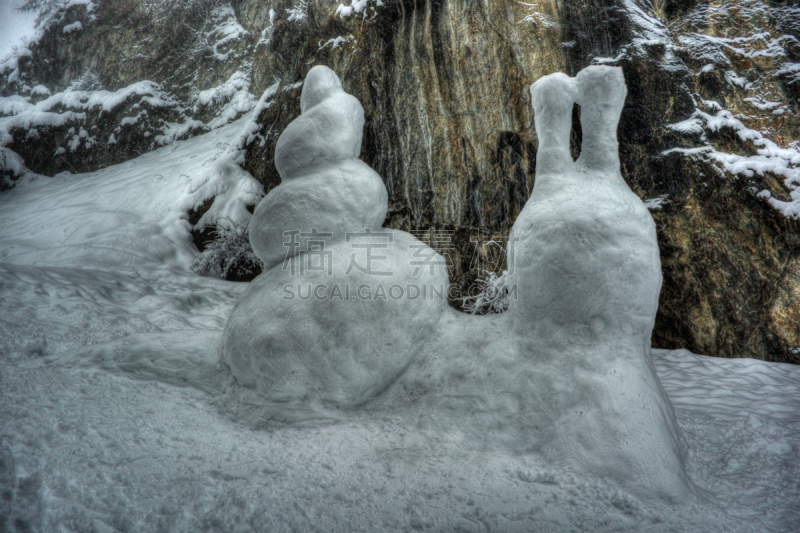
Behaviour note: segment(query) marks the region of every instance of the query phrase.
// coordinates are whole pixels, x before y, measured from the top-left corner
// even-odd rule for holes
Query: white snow
[[[332,50],[334,50],[342,46],[349,41],[356,42],[355,38],[352,34],[345,37],[340,36],[330,39],[324,43],[320,41],[318,50],[321,50],[325,48],[330,45]]]
[[[7,80],[10,84],[18,81],[20,76],[19,65],[19,60],[24,57],[30,57],[32,54],[28,48],[15,49],[12,54],[7,59],[0,63],[0,75],[4,74],[7,70],[11,71],[7,76]]]
[[[784,104],[780,101],[767,101],[762,97],[748,97],[743,99],[745,101],[749,103],[755,107],[760,110],[772,110]]]
[[[142,81],[113,92],[102,90],[87,91],[77,90],[69,90],[52,95],[43,100],[33,103],[27,98],[16,95],[0,98],[0,113],[5,116],[0,117],[0,135],[3,144],[9,144],[13,141],[12,130],[16,128],[27,129],[38,126],[60,126],[81,121],[87,117],[83,111],[93,110],[110,112],[127,101],[137,97],[140,103],[146,103],[154,107],[179,107],[179,102],[169,95],[163,92],[159,85],[149,81]],[[70,109],[66,111],[60,111],[64,108]]]
[[[771,197],[767,198],[770,205],[789,218],[800,218],[800,144],[796,141],[786,148],[781,147],[758,131],[748,128],[728,110],[723,109],[715,102],[705,102],[709,108],[716,110],[714,116],[699,109],[688,120],[668,126],[673,130],[688,133],[702,133],[701,139],[707,141],[705,131],[715,132],[725,128],[733,130],[739,139],[756,147],[756,155],[741,155],[718,151],[709,145],[695,148],[675,148],[665,151],[661,154],[680,153],[691,156],[699,156],[718,165],[721,169],[734,175],[749,177],[771,173],[784,179],[784,183],[790,191],[790,200],[784,201]],[[757,106],[769,107],[773,102],[763,104],[756,98],[746,100]]]
[[[713,147],[713,142],[702,148],[672,150],[713,162],[720,171],[747,178],[771,173],[782,179],[787,191],[773,191],[781,200],[767,190],[758,196],[787,217],[796,218],[800,217],[800,145],[797,140],[791,140],[780,146],[769,137],[779,137],[782,121],[770,121],[771,115],[781,116],[792,113],[792,102],[779,100],[786,95],[775,91],[776,78],[790,85],[797,82],[797,64],[790,62],[793,56],[792,50],[800,46],[797,33],[791,31],[800,16],[800,8],[793,5],[773,5],[757,0],[744,0],[735,4],[736,15],[732,19],[729,2],[696,4],[677,24],[712,34],[682,32],[677,39],[694,60],[706,63],[699,72],[704,73],[720,67],[726,81],[737,93],[744,92],[743,100],[753,107],[754,114],[733,115],[716,102],[700,101],[708,113],[699,110],[689,120],[669,126],[677,131],[698,134],[703,142],[709,142],[707,132],[724,128],[732,131],[754,151],[755,155],[726,153]],[[755,131],[744,124],[765,124],[762,131]],[[748,21],[743,24],[731,24],[731,20]],[[756,65],[753,69],[741,65]]]
[[[296,21],[300,22],[305,21],[308,17],[307,11],[308,9],[308,3],[304,1],[301,1],[287,10],[288,17],[287,20],[290,21]]]
[[[260,184],[233,162],[239,155],[227,149],[242,127],[243,119],[216,130],[213,134],[173,144],[124,163],[91,173],[74,175],[67,173],[51,178],[30,173],[13,190],[3,193],[0,225],[5,229],[0,239],[0,261],[18,264],[77,268],[90,264],[96,268],[119,269],[146,268],[162,269],[172,265],[188,268],[196,253],[190,239],[186,212],[207,199],[217,196],[212,208],[205,216],[204,224],[226,217],[241,223],[250,219],[244,205],[254,205],[262,194]],[[82,129],[73,136],[74,146],[86,139],[89,133]]]
[[[738,74],[732,70],[727,70],[724,74],[725,80],[729,83],[737,86],[743,89],[747,89],[751,87],[749,80],[745,77]]]
[[[628,19],[632,35],[629,43],[619,47],[613,57],[603,57],[597,56],[592,59],[593,64],[615,66],[626,57],[645,58],[651,57],[651,50],[655,48],[661,56],[659,63],[659,68],[665,71],[682,75],[686,73],[686,65],[676,56],[677,49],[673,43],[671,34],[664,22],[654,15],[652,2],[637,0],[620,0],[617,12]]]
[[[343,18],[348,17],[355,13],[360,13],[367,7],[368,0],[351,0],[351,6],[345,6],[344,4],[340,4],[336,9],[335,14],[339,15]]]
[[[77,125],[87,120],[87,112],[100,113],[113,111],[125,103],[131,103],[134,110],[146,104],[152,107],[170,108],[178,114],[179,122],[158,121],[150,125],[161,130],[154,138],[157,144],[164,145],[181,138],[196,130],[203,131],[216,129],[234,120],[255,107],[257,102],[250,90],[249,72],[236,71],[219,86],[195,93],[192,105],[185,105],[160,85],[150,81],[141,81],[115,91],[70,89],[53,95],[46,87],[39,85],[30,90],[31,96],[12,95],[7,97],[0,97],[0,145],[8,145],[14,142],[13,130],[29,130],[40,126],[51,127]],[[137,124],[149,114],[145,109],[134,115],[121,119],[114,133],[119,133],[123,128]],[[214,117],[206,123],[192,118],[190,113],[196,113],[202,108],[210,108]],[[46,99],[35,101],[34,96],[46,95]],[[146,131],[145,137],[152,134]]]
[[[13,54],[15,47],[18,49],[24,48],[29,40],[35,36],[36,32],[35,24],[37,15],[36,11],[28,12],[22,12],[17,9],[24,4],[24,0],[4,0],[0,5],[0,62],[4,61],[7,57]]]
[[[785,62],[780,69],[778,69],[775,73],[780,76],[787,76],[787,83],[800,83],[800,63],[793,63]]]
[[[655,227],[646,207],[629,189],[620,175],[616,131],[626,92],[621,69],[597,66],[584,69],[574,81],[560,73],[540,79],[531,89],[539,145],[535,191],[511,231],[506,287],[518,297],[508,299],[508,312],[494,317],[462,315],[448,308],[442,296],[450,288],[446,268],[415,269],[416,250],[440,259],[437,253],[404,232],[380,228],[387,209],[386,189],[378,176],[358,159],[364,120],[360,103],[344,92],[337,76],[328,67],[316,66],[308,73],[300,100],[302,114],[286,128],[275,146],[275,165],[283,181],[258,204],[250,223],[250,243],[266,269],[247,287],[229,316],[222,338],[222,357],[235,379],[227,393],[237,420],[248,423],[334,421],[361,407],[377,414],[390,413],[408,421],[422,418],[465,446],[526,455],[549,464],[563,465],[578,476],[614,482],[631,497],[674,504],[703,501],[706,493],[691,481],[686,470],[687,452],[674,410],[654,371],[649,346],[662,281]],[[572,108],[578,101],[584,134],[580,158],[574,163],[568,150]],[[371,248],[377,248],[380,267],[370,263]],[[422,286],[432,293],[419,299]],[[371,239],[366,246],[354,236]]]
[[[184,211],[220,191],[230,196],[213,209],[220,216],[246,212],[237,208],[258,196],[257,184],[233,163],[248,117],[216,130],[94,173],[50,178],[27,173],[15,189],[0,193],[0,437],[1,527],[47,531],[452,531],[795,531],[800,520],[800,415],[800,367],[744,359],[724,360],[678,351],[653,350],[653,363],[685,437],[687,475],[712,496],[678,505],[644,498],[603,476],[590,476],[563,462],[547,460],[546,453],[512,451],[496,443],[524,427],[527,413],[518,406],[512,383],[486,374],[506,364],[505,316],[444,318],[461,324],[439,341],[417,347],[423,357],[470,339],[475,343],[444,367],[422,367],[373,410],[336,411],[325,405],[314,411],[289,412],[235,386],[219,357],[220,341],[227,317],[248,285],[188,275],[187,263],[193,256]],[[391,335],[408,317],[381,315]],[[478,340],[472,329],[487,332]],[[476,429],[475,418],[487,424]]]
[[[51,91],[46,87],[42,85],[37,85],[32,88],[31,89],[31,95],[40,95],[47,96],[51,95]]]
[[[369,0],[351,0],[350,6],[346,6],[343,4],[339,4],[335,11],[335,15],[338,15],[342,18],[350,17],[354,14],[364,13],[364,19],[367,15],[367,7],[369,7]],[[373,6],[373,10],[384,5],[382,0],[376,0]]]
[[[540,23],[544,25],[545,28],[556,28],[560,27],[558,23],[551,15],[535,10],[541,6],[538,4],[517,2],[517,4],[527,7],[532,8],[533,12],[523,17],[517,24],[529,22],[535,25]]]
[[[96,4],[91,0],[69,0],[65,2],[61,2],[65,4],[65,9],[68,9],[73,6],[80,5],[84,5],[87,13],[92,13],[96,7]]]
[[[266,89],[254,107],[244,125],[239,136],[232,146],[237,150],[241,150],[253,142],[259,136],[258,132],[260,128],[258,120],[262,111],[269,108],[274,103],[272,99],[277,93],[280,87],[281,79],[276,79],[273,84]],[[263,142],[270,135],[271,130],[262,138]]]
[[[224,4],[217,7],[212,11],[211,16],[215,23],[215,27],[204,35],[210,44],[214,59],[221,61],[225,61],[235,52],[230,46],[249,33],[238,21],[232,6],[229,4]],[[223,52],[224,48],[228,48],[227,50]]]
[[[0,171],[10,172],[14,178],[14,180],[33,174],[25,166],[23,159],[16,153],[4,147],[0,147]],[[10,180],[10,178],[4,175],[0,175],[0,183],[4,186],[10,186],[14,184]]]
[[[688,442],[690,476],[716,495],[717,504],[673,506],[641,501],[608,483],[580,476],[558,465],[547,464],[524,455],[477,449],[455,431],[444,431],[424,412],[413,424],[394,416],[353,415],[338,423],[262,429],[232,422],[226,414],[237,407],[217,400],[224,385],[215,379],[215,341],[244,285],[177,273],[150,275],[147,270],[127,273],[91,269],[45,268],[0,263],[0,399],[1,485],[13,498],[4,504],[5,517],[30,523],[43,531],[132,530],[248,530],[401,531],[415,528],[512,531],[517,530],[576,531],[792,531],[800,518],[797,510],[800,438],[800,367],[749,360],[724,360],[677,351],[654,351],[654,362]]]
[[[661,209],[663,205],[670,203],[670,201],[666,195],[661,196],[645,200],[644,204],[648,209],[652,209],[659,210]]]
[[[220,113],[205,126],[211,129],[215,129],[237,118],[242,114],[254,108],[256,104],[255,96],[250,92],[250,77],[248,72],[235,71],[227,81],[219,86],[203,91],[198,94],[195,110],[201,106],[214,106],[222,108]]]
[[[76,22],[66,25],[63,28],[63,33],[66,34],[70,34],[70,33],[82,31],[83,29],[82,23],[80,21],[76,21]]]
[[[21,0],[4,0],[0,5],[0,61],[0,75],[10,72],[7,76],[7,82],[12,83],[19,81],[20,73],[18,67],[20,58],[31,55],[30,45],[38,42],[50,27],[60,23],[63,19],[67,8],[76,5],[83,5],[91,21],[96,17],[93,13],[96,6],[91,0],[58,0],[41,2],[39,7],[29,12],[22,12],[16,9],[26,3]],[[81,23],[77,22],[65,26],[65,33],[82,29]]]
[[[695,33],[678,37],[682,42],[696,47],[700,49],[707,48],[724,50],[729,53],[744,58],[752,59],[761,57],[776,58],[786,57],[786,49],[787,43],[800,43],[797,37],[790,35],[773,36],[769,31],[755,33],[749,32],[747,36],[728,38]]]

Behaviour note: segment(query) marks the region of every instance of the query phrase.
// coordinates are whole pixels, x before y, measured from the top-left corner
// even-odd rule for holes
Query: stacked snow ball
[[[255,252],[268,268],[281,263],[288,252],[294,254],[307,249],[311,238],[304,235],[312,228],[324,233],[332,233],[335,239],[344,239],[344,233],[351,230],[380,229],[385,219],[388,205],[388,194],[380,176],[359,159],[364,121],[363,109],[357,99],[343,91],[340,81],[332,69],[317,65],[308,72],[301,96],[302,114],[285,128],[276,145],[275,164],[283,181],[257,207],[250,223],[250,241]],[[293,230],[298,232],[296,242],[291,240]]]
[[[361,405],[391,385],[424,350],[447,306],[448,277],[444,259],[428,246],[404,232],[382,228],[389,200],[381,178],[358,158],[364,120],[360,102],[343,91],[339,79],[328,67],[316,66],[308,73],[301,97],[302,114],[287,127],[277,142],[275,161],[283,181],[264,198],[256,208],[251,223],[251,244],[266,266],[265,271],[251,283],[232,312],[224,331],[223,356],[239,383],[259,389],[269,400],[280,402],[309,401],[339,408]]]

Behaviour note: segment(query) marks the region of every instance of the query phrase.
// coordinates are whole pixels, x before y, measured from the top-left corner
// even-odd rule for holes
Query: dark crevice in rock
[[[187,213],[187,220],[191,226],[192,240],[198,250],[202,252],[205,248],[207,244],[213,240],[213,236],[214,228],[210,226],[205,227],[201,229],[195,229],[195,227],[208,210],[210,209],[214,201],[214,198],[208,198],[199,205],[194,208]]]
[[[572,126],[570,134],[570,151],[573,161],[577,160],[581,153],[582,137],[582,131],[580,119],[580,107],[577,103],[573,105],[572,120]]]

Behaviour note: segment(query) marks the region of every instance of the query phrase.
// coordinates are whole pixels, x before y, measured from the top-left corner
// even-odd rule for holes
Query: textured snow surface
[[[413,422],[399,417],[351,416],[334,425],[307,422],[304,427],[256,428],[234,423],[224,399],[202,373],[181,377],[181,365],[210,368],[216,360],[215,344],[228,313],[245,285],[176,274],[151,279],[145,274],[1,265],[0,271],[0,487],[12,497],[0,501],[0,515],[44,531],[404,531],[409,530],[454,531],[797,531],[800,471],[800,367],[749,360],[722,360],[679,351],[655,351],[654,361],[689,444],[689,476],[716,496],[717,503],[671,506],[641,501],[611,485],[526,456],[478,449],[456,431],[445,431],[424,416]]]
[[[257,203],[263,193],[262,186],[236,164],[240,152],[230,147],[237,145],[246,122],[243,118],[209,134],[167,146],[127,162],[94,172],[74,175],[63,173],[51,178],[27,172],[14,189],[0,196],[0,261],[21,264],[128,269],[146,267],[157,269],[172,267],[188,268],[197,252],[192,243],[186,213],[209,198],[216,197],[211,208],[199,222],[199,226],[227,218],[240,223],[248,221],[250,215],[245,206]]]
[[[24,4],[24,0],[3,0],[0,4],[0,62],[13,54],[16,48],[20,49],[24,47],[28,39],[31,39],[36,33],[35,23],[37,16],[37,12],[22,12],[17,9]]]
[[[299,415],[294,424],[267,411],[260,393],[234,394],[227,367],[218,365],[221,336],[230,311],[249,285],[191,276],[184,265],[193,257],[184,210],[220,191],[218,213],[235,212],[256,194],[248,175],[233,168],[239,142],[251,132],[245,119],[210,133],[162,148],[143,157],[90,174],[47,177],[27,174],[13,190],[0,193],[0,458],[0,529],[44,531],[550,531],[796,531],[800,525],[800,367],[749,360],[724,360],[678,351],[655,350],[652,358],[687,442],[687,475],[711,496],[674,505],[640,498],[606,479],[583,475],[565,463],[545,460],[543,454],[510,452],[461,425],[471,415],[486,421],[484,434],[507,432],[518,420],[496,416],[518,410],[512,399],[479,388],[466,367],[418,373],[419,380],[444,378],[462,387],[440,389],[438,411],[413,402],[398,411],[340,411],[322,419]],[[504,345],[498,317],[468,317],[459,324],[466,331],[479,319],[489,319],[487,344]],[[482,395],[496,402],[465,414],[461,408]],[[452,329],[437,349],[457,339],[463,330]]]

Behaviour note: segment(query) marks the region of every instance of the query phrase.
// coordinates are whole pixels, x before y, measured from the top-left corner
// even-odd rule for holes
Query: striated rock
[[[749,2],[672,2],[682,7],[664,10],[678,55],[690,71],[686,83],[697,107],[689,121],[670,127],[695,136],[692,141],[678,144],[711,147],[696,154],[671,153],[654,159],[669,167],[675,166],[673,182],[677,190],[669,196],[673,202],[654,214],[659,230],[665,280],[654,342],[665,347],[692,346],[695,351],[724,356],[743,356],[800,363],[797,345],[800,331],[798,259],[800,240],[791,182],[798,172],[797,141],[800,137],[797,102],[798,79],[791,74],[800,58],[800,8],[779,2]],[[667,134],[661,150],[676,145]]]

